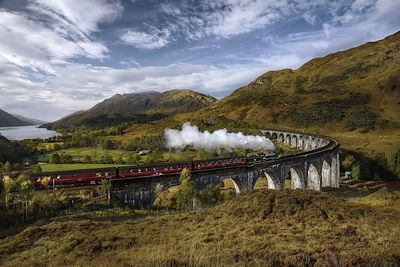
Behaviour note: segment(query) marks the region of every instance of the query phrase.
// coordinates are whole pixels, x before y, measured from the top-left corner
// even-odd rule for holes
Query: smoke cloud
[[[183,124],[181,131],[172,129],[165,129],[165,133],[164,133],[167,144],[165,145],[170,149],[182,149],[187,146],[191,146],[195,149],[200,149],[210,151],[220,151],[221,149],[225,149],[229,151],[240,148],[242,149],[261,150],[275,150],[275,146],[270,140],[263,136],[244,135],[243,133],[228,133],[226,129],[220,129],[211,133],[207,131],[200,132],[197,126],[192,126],[189,122]]]

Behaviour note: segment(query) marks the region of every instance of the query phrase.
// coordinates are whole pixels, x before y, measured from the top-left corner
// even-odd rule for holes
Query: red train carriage
[[[109,168],[86,170],[53,172],[32,174],[31,178],[36,188],[43,188],[45,184],[42,180],[46,180],[48,186],[60,187],[69,186],[77,186],[94,184],[98,184],[105,179],[111,180],[116,179],[127,179],[169,175],[181,173],[184,168],[188,168],[193,172],[209,171],[212,170],[234,168],[246,165],[251,162],[275,159],[275,155],[264,155],[250,158],[242,157],[236,157],[208,160],[204,160],[188,162],[172,164],[166,164],[142,166],[129,166],[117,168]]]
[[[31,180],[36,188],[40,188],[44,186],[43,180],[47,180],[48,186],[60,187],[69,186],[74,186],[87,185],[99,183],[104,179],[110,179],[115,178],[116,174],[115,168],[109,168],[105,169],[97,169],[87,170],[69,171],[53,172],[35,173],[30,176]]]

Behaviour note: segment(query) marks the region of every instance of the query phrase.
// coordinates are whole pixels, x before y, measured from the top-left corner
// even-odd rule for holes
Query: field
[[[78,170],[93,169],[98,168],[102,168],[117,167],[121,165],[115,164],[42,164],[44,165],[40,165],[43,172],[48,172],[63,171]]]
[[[399,264],[400,254],[400,214],[397,209],[400,205],[400,192],[382,189],[366,196],[350,201],[327,194],[310,191],[290,190],[272,191],[261,189],[254,192],[242,195],[207,210],[169,215],[162,211],[158,216],[156,212],[146,214],[113,209],[106,211],[72,213],[65,216],[58,217],[31,227],[0,240],[0,266],[63,265],[86,266],[247,266],[272,266],[281,265],[304,266],[317,266],[338,265],[343,266],[366,265]]]

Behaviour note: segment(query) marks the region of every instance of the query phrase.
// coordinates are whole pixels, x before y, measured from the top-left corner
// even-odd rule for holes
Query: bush
[[[61,156],[57,153],[53,153],[55,154],[52,154],[50,159],[50,163],[55,164],[61,164]]]
[[[218,203],[223,200],[223,197],[221,193],[221,186],[219,185],[208,185],[206,189],[202,192],[200,192],[196,194],[196,198],[199,200],[203,207],[204,206],[212,206]]]

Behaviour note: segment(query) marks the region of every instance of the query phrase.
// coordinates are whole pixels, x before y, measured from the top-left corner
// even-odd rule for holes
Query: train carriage
[[[158,176],[175,175],[181,173],[184,168],[187,168],[193,172],[198,172],[222,169],[235,168],[248,165],[250,163],[275,159],[275,154],[262,154],[251,158],[243,157],[233,157],[205,160],[200,160],[171,164],[162,164],[138,166],[126,166],[115,168],[108,168],[85,170],[38,173],[31,175],[31,179],[36,188],[40,189],[44,187],[46,183],[43,183],[43,180],[47,180],[47,185],[56,187],[75,186],[98,184],[105,179],[109,180],[118,179],[131,179]]]

